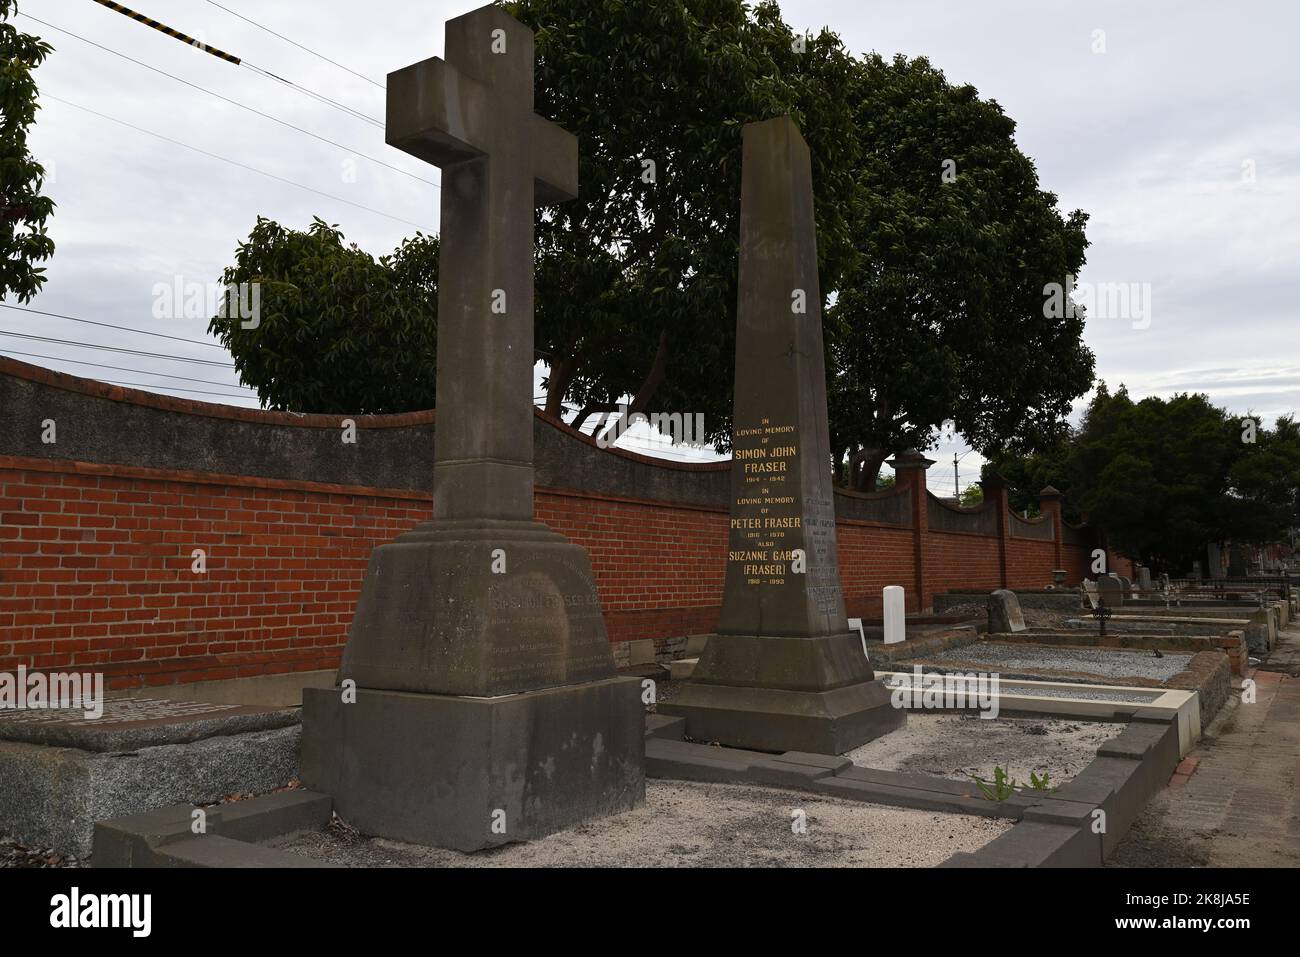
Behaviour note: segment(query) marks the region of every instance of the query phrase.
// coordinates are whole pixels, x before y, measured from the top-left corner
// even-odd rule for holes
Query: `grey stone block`
[[[216,835],[210,834],[168,844],[157,851],[154,866],[168,868],[207,868],[230,869],[253,868],[294,869],[301,868],[338,868],[342,866],[305,857],[289,852]]]
[[[216,801],[232,793],[273,791],[298,776],[299,727],[293,727],[212,737],[188,743],[154,746],[126,752],[95,752],[14,742],[0,742],[0,830],[28,843],[51,847],[59,852],[83,856],[91,851],[95,822],[185,802],[193,804]]]
[[[646,737],[651,738],[661,738],[681,741],[685,732],[685,722],[683,718],[659,714],[647,714],[646,719]]]
[[[355,703],[345,705],[338,690],[308,689],[304,699],[303,783],[333,796],[337,814],[363,833],[465,851],[541,837],[591,818],[628,811],[644,801],[644,712],[636,679],[614,679],[492,698],[475,698],[359,689]]]
[[[93,863],[96,868],[206,867],[283,867],[324,866],[292,854],[261,847],[254,843],[297,831],[322,829],[332,817],[330,796],[297,789],[259,796],[252,799],[203,808],[203,833],[195,833],[195,806],[178,805],[100,822],[95,826]]]
[[[647,774],[657,778],[714,782],[742,782],[748,780],[750,765],[763,755],[752,752],[715,747],[688,742],[653,738],[647,739],[645,749]]]

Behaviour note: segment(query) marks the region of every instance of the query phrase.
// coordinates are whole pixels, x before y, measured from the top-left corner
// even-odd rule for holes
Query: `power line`
[[[246,60],[205,44],[189,36],[135,11],[109,0],[94,0],[99,4],[192,46],[218,57],[237,66],[242,66],[272,79],[359,119],[382,128],[385,124],[376,119],[316,92],[254,65]]]
[[[61,98],[45,92],[42,96],[129,128],[184,148],[312,193],[419,229],[424,229],[421,225],[305,185],[191,145]]]
[[[228,363],[141,351],[90,343],[83,343],[70,340],[32,335],[4,330],[0,330],[0,336],[5,336],[29,340],[53,343],[140,356],[186,362],[203,365],[231,368],[235,368],[234,363]]]
[[[8,349],[2,350],[9,355],[20,356],[84,365],[93,367],[175,379],[194,383],[237,388],[237,385],[210,380],[197,379],[189,377],[154,372],[142,369],[103,364],[57,356],[52,356]],[[238,393],[243,396],[248,393]]]
[[[166,388],[176,392],[182,392],[195,394],[221,396],[229,398],[244,398],[246,396],[201,390],[188,389],[177,387],[113,380],[95,380],[111,384],[127,386],[144,387],[144,391],[151,389]]]
[[[235,100],[140,60],[23,12],[24,17],[111,54],[230,104],[315,139],[367,160],[378,165],[438,188],[439,184],[355,149]]]
[[[4,303],[0,303],[0,307],[92,325],[193,344],[214,348],[225,349],[221,344],[175,336],[96,321],[19,306]]]
[[[171,37],[210,54],[218,58],[236,65],[240,65],[241,59],[219,49],[208,45],[198,40],[111,0],[94,0],[99,4],[124,15]]]
[[[259,23],[248,18],[229,8],[211,0],[205,0],[210,4],[266,32],[271,34],[316,57],[335,66],[356,77],[381,89],[386,89],[385,85],[375,81],[285,36]]]

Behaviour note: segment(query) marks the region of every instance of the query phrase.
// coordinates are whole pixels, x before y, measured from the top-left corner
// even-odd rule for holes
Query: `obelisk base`
[[[840,755],[905,724],[906,712],[892,706],[890,691],[876,678],[862,653],[859,635],[849,634],[811,638],[796,638],[712,635],[691,678],[672,700],[659,705],[657,711],[686,718],[686,735],[693,740],[768,752],[800,751]]]
[[[625,812],[644,802],[644,708],[637,678],[611,679],[492,698],[482,698],[359,689],[354,703],[344,703],[341,689],[304,689],[301,777],[305,787],[331,794],[337,814],[364,834],[465,851],[539,838],[589,819]]]

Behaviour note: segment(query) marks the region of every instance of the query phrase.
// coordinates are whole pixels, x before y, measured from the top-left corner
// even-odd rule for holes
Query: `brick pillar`
[[[1062,504],[1063,494],[1050,485],[1039,491],[1039,510],[1041,515],[1050,517],[1052,522],[1054,543],[1054,569],[1063,569],[1063,529]]]
[[[915,450],[908,450],[898,454],[887,463],[895,470],[897,485],[911,489],[911,514],[914,554],[914,578],[912,586],[913,610],[920,612],[928,607],[926,588],[925,563],[925,547],[928,535],[927,479],[926,471],[934,462]]]
[[[982,488],[985,502],[992,502],[996,510],[999,574],[1000,588],[1007,588],[1009,584],[1008,569],[1009,507],[1007,481],[1003,476],[993,474],[989,477],[978,482]]]

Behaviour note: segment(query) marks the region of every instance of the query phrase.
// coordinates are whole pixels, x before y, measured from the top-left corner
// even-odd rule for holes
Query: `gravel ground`
[[[975,644],[951,648],[926,656],[927,660],[940,661],[949,660],[990,665],[990,670],[999,670],[1035,673],[1040,670],[1085,673],[1107,678],[1135,677],[1165,680],[1184,670],[1192,655],[1167,653],[1157,658],[1153,652],[1125,650],[980,642]]]
[[[582,825],[543,839],[469,854],[361,836],[337,824],[322,832],[308,832],[273,841],[271,845],[315,858],[355,867],[709,867],[847,866],[935,867],[956,852],[977,850],[1010,827],[1010,823],[969,816],[885,807],[764,787],[648,780],[646,805],[634,811]],[[793,833],[793,811],[806,814],[806,833]]]
[[[1101,743],[1118,735],[1126,726],[1121,723],[1088,722],[1070,719],[1010,718],[982,719],[975,715],[910,711],[906,725],[847,754],[856,765],[878,769],[927,774],[968,781],[973,774],[991,782],[995,766],[1001,766],[1021,784],[1028,784],[1030,771],[1042,776],[1046,771],[1053,785],[1063,784],[1091,763]]]

